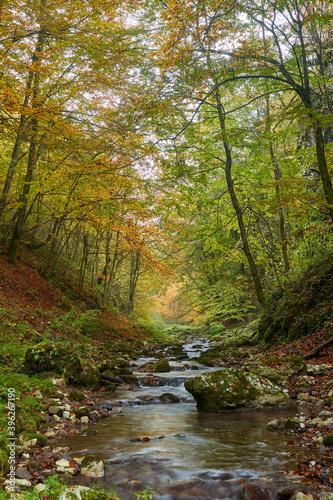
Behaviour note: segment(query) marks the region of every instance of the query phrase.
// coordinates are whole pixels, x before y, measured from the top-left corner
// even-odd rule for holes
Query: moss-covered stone
[[[79,402],[79,403],[83,402],[85,398],[84,394],[76,390],[71,390],[68,396],[68,398],[70,401]]]
[[[80,465],[81,467],[81,474],[90,477],[103,477],[105,473],[105,467],[104,460],[94,455],[86,455],[82,460]]]
[[[177,396],[171,393],[164,393],[158,398],[163,402],[172,403],[176,403],[180,402],[180,398]]]
[[[185,383],[185,389],[192,394],[197,403],[198,410],[210,412],[217,412],[239,408],[260,409],[279,407],[288,407],[290,404],[290,400],[282,390],[267,379],[247,370],[235,368],[220,370],[210,373],[205,373],[186,382]]]
[[[221,358],[225,353],[225,348],[222,344],[218,344],[220,345],[214,346],[203,352],[202,352],[198,358],[198,362],[204,364],[208,366],[215,366]]]
[[[69,363],[64,368],[64,373],[66,381],[69,384],[80,387],[85,387],[97,391],[100,387],[101,384],[100,379],[100,374],[98,370],[95,366],[90,363],[86,363],[78,367],[73,363]]]
[[[333,432],[329,432],[331,433],[328,433],[325,437],[323,441],[324,446],[333,446]]]
[[[284,429],[286,430],[290,430],[294,429],[297,424],[298,423],[296,419],[292,418],[288,418],[285,423],[284,425]]]
[[[154,371],[157,373],[167,372],[171,371],[171,368],[169,363],[167,359],[163,358],[162,359],[156,362],[155,364]]]
[[[38,373],[54,371],[58,374],[64,375],[67,384],[86,388],[94,390],[98,390],[100,386],[100,375],[98,369],[90,363],[83,363],[80,357],[65,346],[51,343],[33,346],[26,351],[24,365],[24,369],[29,375]]]
[[[60,496],[58,500],[118,500],[118,497],[112,493],[108,493],[100,490],[100,489],[96,490],[83,486],[75,486],[65,490]]]
[[[30,375],[45,372],[52,372],[61,373],[63,366],[68,363],[71,359],[79,364],[81,363],[78,356],[70,353],[66,347],[50,342],[48,343],[38,344],[27,349],[24,362],[24,370]]]
[[[89,414],[89,409],[86,407],[80,407],[82,408],[75,409],[74,412],[76,418],[80,418],[84,416],[88,416]]]

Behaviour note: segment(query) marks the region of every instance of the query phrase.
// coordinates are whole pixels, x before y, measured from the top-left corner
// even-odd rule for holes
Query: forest
[[[49,275],[60,257],[79,269],[81,286],[86,278],[98,290],[103,303],[111,302],[127,312],[133,312],[136,291],[158,289],[166,282],[174,282],[178,317],[205,320],[241,318],[259,303],[263,307],[273,289],[283,289],[310,265],[330,255],[333,194],[330,175],[332,92],[332,9],[328,2],[136,2],[60,2],[47,0],[1,4],[1,175],[0,218],[2,243],[8,247],[8,261],[15,263],[23,245],[47,255],[44,273]]]
[[[28,396],[34,398],[30,376],[37,377],[38,391],[49,399],[54,388],[39,378],[44,371],[62,373],[68,386],[86,387],[69,373],[66,351],[77,344],[77,362],[86,374],[114,384],[133,383],[127,362],[121,367],[118,357],[155,356],[158,348],[181,349],[196,337],[206,350],[198,360],[209,367],[233,367],[255,356],[281,373],[270,381],[275,384],[283,371],[283,356],[290,364],[289,396],[300,402],[303,382],[292,378],[302,376],[305,360],[332,362],[333,288],[333,190],[331,177],[333,162],[333,7],[330,1],[275,0],[0,0],[0,339],[0,402],[5,404],[8,387],[17,385]],[[18,431],[40,436],[42,421],[32,417],[39,403],[23,402]],[[332,491],[333,476],[327,476],[332,451],[328,448],[319,468],[327,474],[309,472],[310,459],[298,472]],[[242,492],[236,490],[220,496],[192,494],[191,498],[289,499],[295,494]],[[309,388],[309,397],[320,398],[330,409],[329,372],[310,372],[310,376],[323,375],[318,390]],[[0,450],[0,470],[8,474],[8,453]],[[135,495],[143,500],[154,497],[144,483]],[[5,419],[0,416],[0,445],[4,445]],[[201,409],[212,411],[196,399],[194,381],[190,391]],[[184,498],[168,491],[156,498]],[[111,365],[99,366],[101,377],[94,366],[110,358]],[[52,499],[52,480],[43,498]],[[164,372],[147,362],[147,372]],[[99,384],[89,383],[87,388],[98,393]],[[31,361],[28,354],[35,344],[39,346]],[[57,480],[53,489],[59,493]]]

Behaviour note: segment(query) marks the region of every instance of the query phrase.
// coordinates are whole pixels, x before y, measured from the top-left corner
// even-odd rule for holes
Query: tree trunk
[[[22,236],[26,219],[26,212],[28,201],[28,197],[30,190],[32,181],[34,176],[34,172],[38,161],[38,123],[37,118],[33,117],[31,120],[31,136],[27,166],[27,170],[22,193],[19,200],[19,206],[17,218],[13,233],[8,250],[8,261],[16,265],[17,254]],[[36,108],[40,105],[38,101],[40,89],[40,74],[37,67],[37,69],[33,74],[32,109]],[[33,58],[33,62],[38,65],[45,43],[45,37],[44,32],[42,29],[38,36],[35,52]],[[45,4],[45,0],[41,0],[41,10],[43,10]]]
[[[8,261],[15,265],[16,265],[17,254],[23,233],[26,217],[26,213],[28,201],[28,196],[33,178],[37,160],[37,144],[35,140],[33,140],[30,145],[27,169],[23,191],[20,197],[19,202],[20,207],[17,212],[17,218],[12,237],[9,245],[7,254],[8,256]],[[33,133],[37,133],[37,121],[34,119],[34,125],[32,129]]]
[[[225,123],[225,114],[218,94],[217,92],[216,97],[218,110],[218,114],[226,158],[226,166],[225,168],[227,185],[234,210],[236,214],[242,242],[243,250],[248,262],[250,269],[258,301],[263,306],[265,306],[265,296],[259,273],[249,245],[243,218],[242,210],[239,204],[237,196],[234,189],[234,182],[231,175],[232,161],[231,150],[227,138]]]
[[[313,129],[314,131],[317,159],[317,163],[326,199],[328,207],[329,215],[333,223],[333,191],[332,184],[330,176],[327,165],[326,159],[324,139],[320,123],[316,122]]]

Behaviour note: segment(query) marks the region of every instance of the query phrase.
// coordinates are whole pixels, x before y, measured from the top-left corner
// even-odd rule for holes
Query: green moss
[[[298,423],[296,419],[292,418],[288,418],[285,423],[284,425],[284,429],[286,430],[290,430],[294,429],[294,428],[297,424]]]
[[[162,359],[156,362],[155,365],[155,370],[153,370],[157,373],[167,372],[171,371],[171,368],[169,363],[167,359],[163,358]]]
[[[328,434],[327,434],[324,439],[323,442],[324,446],[333,446],[333,432],[332,432]]]
[[[75,416],[76,418],[80,418],[84,416],[88,416],[89,414],[89,409],[86,407],[82,407],[74,410]]]
[[[330,396],[327,400],[325,404],[327,405],[325,406],[333,406],[333,396]]]
[[[68,399],[71,401],[78,402],[80,403],[84,401],[85,397],[86,396],[82,393],[76,390],[71,390],[68,396]]]
[[[197,403],[197,409],[204,411],[213,412],[244,407],[261,407],[284,406],[288,404],[289,398],[277,387],[264,378],[259,377],[258,375],[243,369],[231,368],[229,369],[219,370],[212,373],[207,373],[185,382],[185,389],[193,395]]]
[[[24,433],[25,440],[37,439],[37,445],[42,447],[46,445],[46,439],[44,435],[35,433],[27,432]]]

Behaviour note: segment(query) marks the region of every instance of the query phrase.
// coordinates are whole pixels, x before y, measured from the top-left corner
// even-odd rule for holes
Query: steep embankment
[[[297,349],[297,340],[307,336],[307,340],[300,342],[303,346],[307,342],[312,349],[331,337],[333,330],[333,261],[332,256],[325,261],[318,265],[311,267],[298,282],[284,291],[277,294],[268,310],[262,317],[259,324],[258,335],[259,339],[270,345],[283,342],[293,342],[293,348]]]

